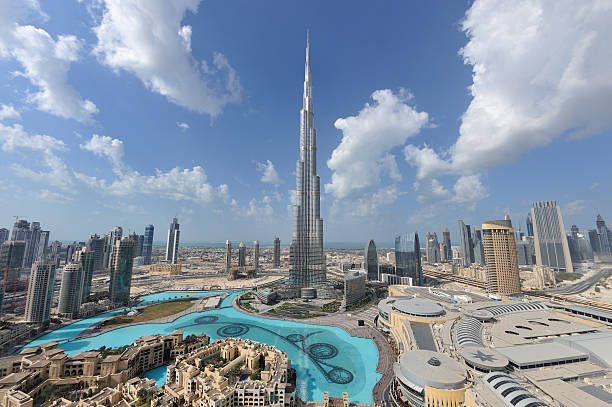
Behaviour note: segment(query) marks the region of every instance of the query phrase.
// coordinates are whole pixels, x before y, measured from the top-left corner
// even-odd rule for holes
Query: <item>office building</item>
[[[166,250],[166,254],[165,258],[167,262],[174,264],[178,263],[178,253],[180,232],[179,227],[178,219],[175,217],[170,225],[168,233]]]
[[[0,228],[0,246],[5,241],[9,239],[9,230],[5,228]]]
[[[431,233],[427,232],[426,235],[426,250],[427,262],[430,264],[441,263],[440,254],[439,243],[435,232]]]
[[[323,250],[323,221],[320,216],[320,179],[317,174],[316,163],[316,131],[314,127],[314,113],[311,80],[309,49],[309,43],[307,40],[303,100],[303,104],[300,114],[300,155],[296,168],[296,188],[292,242],[290,248],[290,258],[289,285],[296,287],[310,287],[326,283],[326,271],[325,256]]]
[[[90,237],[87,246],[88,248],[93,251],[93,259],[94,257],[93,266],[93,270],[102,270],[102,265],[104,253],[104,238],[102,238],[96,234],[95,234]]]
[[[89,297],[91,292],[91,288],[94,268],[95,266],[95,252],[88,248],[83,248],[75,254],[75,261],[81,265],[82,278],[81,281],[81,303],[85,303],[89,301]]]
[[[374,240],[370,240],[368,244],[365,249],[364,256],[364,268],[366,272],[367,280],[371,281],[375,281],[380,280],[379,275],[379,268],[377,251],[376,246]]]
[[[451,262],[453,257],[452,254],[452,246],[451,242],[450,231],[448,228],[444,228],[443,231],[443,243],[445,246],[445,260]]]
[[[242,268],[246,266],[246,247],[244,243],[245,242],[240,242],[239,246],[238,259],[238,268]]]
[[[80,263],[70,263],[65,266],[62,275],[60,291],[59,297],[58,312],[60,316],[75,319],[79,317],[82,295],[83,270]]]
[[[519,265],[535,265],[535,253],[534,248],[533,237],[523,236],[523,239],[520,241],[516,241],[517,255],[517,260]]]
[[[358,303],[364,299],[366,295],[366,274],[357,271],[353,271],[345,274],[344,279],[344,303],[345,309],[349,307]]]
[[[543,202],[536,202],[531,210],[533,223],[536,264],[551,267],[557,272],[573,272],[573,268],[560,207],[553,201],[545,201]]]
[[[463,261],[463,265],[467,267],[474,263],[474,251],[472,238],[471,234],[470,225],[466,225],[462,220],[458,220],[458,225],[460,241],[460,248]]]
[[[35,256],[35,260],[45,260],[47,254],[50,234],[50,231],[47,231],[43,230],[40,234],[37,250],[37,254]]]
[[[105,236],[105,250],[103,264],[104,269],[112,267],[112,265],[114,262],[114,252],[116,247],[116,243],[122,239],[123,230],[119,225],[110,231],[108,235]]]
[[[228,279],[232,280],[236,278],[236,274],[232,269],[232,243],[228,240],[226,240],[225,266],[225,272],[228,276]]]
[[[532,237],[534,236],[533,225],[532,214],[530,213],[532,212],[528,213],[526,221],[527,229],[527,236]]]
[[[599,240],[599,252],[604,253],[612,253],[612,231],[606,224],[606,223],[600,214],[598,214],[596,220],[596,230],[598,234]]]
[[[50,319],[50,310],[52,303],[55,274],[56,269],[54,264],[47,264],[40,261],[34,263],[31,269],[26,302],[25,317],[26,322],[31,322],[44,324],[48,324]]]
[[[514,231],[509,220],[492,220],[482,224],[483,243],[487,273],[487,289],[489,293],[502,294],[516,294],[521,292],[520,280]]]
[[[259,270],[259,251],[260,253],[259,241],[257,240],[256,239],[253,243],[253,255],[254,257],[253,264],[256,271]]]
[[[139,235],[134,232],[130,237],[135,242],[134,249],[134,257],[141,257],[144,243],[144,235]]]
[[[0,247],[0,280],[2,284],[0,288],[0,315],[2,315],[3,300],[6,296],[5,293],[10,293],[13,297],[17,289],[18,282],[23,262],[23,258],[25,250],[25,242],[21,241],[6,240]]]
[[[146,265],[151,265],[152,248],[154,235],[154,225],[150,224],[145,226],[145,230],[144,235],[142,251],[142,256],[144,259],[143,263]]]
[[[277,237],[274,238],[273,248],[273,252],[272,267],[275,268],[279,268],[280,266],[280,239]]]
[[[601,245],[599,237],[599,234],[596,229],[591,229],[587,232],[590,244],[594,253],[600,253],[601,251]]]
[[[395,251],[396,273],[399,277],[408,277],[412,278],[413,285],[421,285],[423,281],[422,273],[421,256],[418,232],[413,234],[406,234],[395,237]]]
[[[15,221],[11,235],[11,240],[16,241],[25,241],[25,248],[22,265],[25,269],[31,267],[32,263],[37,260],[39,249],[39,244],[42,231],[39,222],[32,222],[31,224],[25,219]]]
[[[474,262],[484,266],[485,264],[484,248],[483,246],[481,230],[475,225],[472,239],[474,255]]]
[[[125,305],[129,304],[133,263],[134,240],[128,238],[124,238],[116,242],[113,257],[114,261],[111,268],[110,289],[109,298],[112,303]]]

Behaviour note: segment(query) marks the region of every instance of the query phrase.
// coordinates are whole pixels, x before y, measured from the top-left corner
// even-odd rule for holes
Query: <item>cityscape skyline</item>
[[[198,109],[169,95],[147,89],[145,75],[124,61],[110,61],[110,45],[92,29],[101,25],[82,4],[44,5],[41,13],[32,9],[2,16],[21,16],[15,20],[21,26],[31,25],[49,33],[51,42],[57,43],[61,35],[74,35],[80,42],[66,66],[69,90],[75,92],[81,107],[95,105],[95,109],[56,112],[24,99],[24,93],[38,91],[34,77],[3,78],[0,150],[1,190],[16,193],[0,195],[3,211],[0,228],[12,224],[12,216],[39,220],[61,240],[74,240],[77,235],[106,232],[115,223],[139,232],[144,224],[164,225],[171,216],[179,216],[184,226],[183,241],[224,241],[229,234],[247,242],[271,234],[290,242],[291,224],[290,201],[293,139],[286,136],[295,132],[295,111],[299,109],[300,68],[304,60],[299,50],[307,26],[314,42],[320,42],[313,55],[324,64],[315,67],[321,192],[321,215],[326,221],[326,241],[337,242],[351,234],[359,244],[372,238],[379,241],[407,230],[438,231],[462,218],[468,225],[510,214],[512,219],[521,219],[534,201],[554,199],[563,208],[566,223],[586,226],[597,213],[612,219],[607,203],[612,200],[610,182],[606,177],[606,152],[610,147],[609,126],[603,125],[595,137],[562,140],[562,132],[598,118],[583,116],[563,129],[538,129],[552,135],[536,149],[507,155],[515,157],[499,166],[478,163],[479,185],[458,184],[454,169],[435,178],[421,178],[423,167],[413,167],[414,161],[406,161],[406,145],[419,149],[426,143],[436,153],[446,151],[463,132],[461,116],[476,102],[464,90],[472,84],[470,59],[466,65],[458,51],[485,40],[477,35],[467,36],[466,12],[475,28],[482,22],[475,13],[480,2],[469,8],[460,2],[434,13],[431,5],[412,5],[390,10],[358,4],[350,12],[359,21],[367,16],[392,19],[388,33],[369,28],[335,27],[335,20],[347,7],[316,3],[280,23],[267,16],[287,9],[281,2],[259,10],[247,3],[245,13],[271,21],[263,31],[255,18],[230,21],[222,6],[204,3],[165,22],[158,9],[151,14],[165,27],[190,27],[190,51],[179,56],[185,60],[207,60],[211,78],[240,87],[240,102],[228,88],[211,98],[223,106]],[[366,134],[358,129],[375,112],[389,121],[395,112],[412,116],[418,129],[393,127]],[[11,72],[20,71],[28,61],[17,59],[14,38],[6,35],[0,41],[12,51],[0,61],[1,68]],[[257,50],[246,50],[234,41],[213,32],[236,29],[241,39],[247,31]],[[370,156],[364,156],[362,144],[353,147],[342,141],[349,136],[376,138]],[[35,142],[37,134],[49,136],[49,161]],[[52,173],[46,162],[54,161],[68,172],[49,177],[33,175]],[[94,213],[75,225],[68,221],[73,214],[86,208]],[[474,60],[498,68],[486,55],[473,55]],[[566,54],[556,62],[560,71],[572,61]],[[363,182],[352,187],[344,182],[351,173]],[[527,95],[515,102],[529,104],[542,95]],[[548,174],[533,173],[530,169],[545,163]],[[143,186],[130,190],[120,189],[138,179]],[[560,23],[545,9],[543,15],[553,26]],[[112,94],[121,92],[124,104],[113,103]],[[359,164],[368,171],[365,175],[350,172]],[[18,145],[10,141],[16,136],[33,143]],[[378,178],[383,189],[373,189],[371,177]],[[423,157],[422,150],[412,149],[408,157]],[[184,190],[172,192],[172,186],[182,181]],[[427,183],[438,196],[423,193]],[[225,166],[228,156],[233,156],[231,172]],[[89,11],[101,18],[105,8]],[[420,32],[423,42],[408,41]],[[109,31],[121,29],[106,20]],[[93,187],[83,185],[82,179],[91,179]],[[125,125],[126,108],[133,114]],[[467,196],[456,196],[464,185]],[[542,43],[527,44],[538,51]],[[429,52],[435,40],[437,53]],[[485,13],[504,12],[481,8]],[[464,181],[478,179],[465,174]],[[514,79],[513,72],[500,72]],[[102,84],[94,89],[89,82]]]

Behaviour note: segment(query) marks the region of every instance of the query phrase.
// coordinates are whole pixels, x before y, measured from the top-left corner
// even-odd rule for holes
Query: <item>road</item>
[[[551,293],[569,295],[579,294],[588,290],[594,286],[610,269],[605,269],[599,271],[592,276],[584,279],[576,283],[563,287],[546,290],[544,292]]]

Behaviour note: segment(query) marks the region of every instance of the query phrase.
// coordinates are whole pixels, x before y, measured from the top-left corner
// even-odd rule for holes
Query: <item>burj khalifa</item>
[[[303,92],[303,104],[300,114],[300,154],[296,169],[296,193],[294,207],[294,217],[292,243],[290,247],[290,258],[289,285],[295,287],[315,287],[326,282],[326,272],[325,257],[323,251],[323,221],[320,216],[320,180],[316,168],[316,131],[314,127],[314,115],[312,93],[309,48],[309,41],[307,37],[304,87]]]

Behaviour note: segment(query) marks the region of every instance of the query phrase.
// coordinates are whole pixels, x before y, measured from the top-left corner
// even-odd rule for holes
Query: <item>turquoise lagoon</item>
[[[131,344],[137,337],[156,333],[167,334],[177,329],[183,329],[185,335],[206,333],[213,340],[230,336],[246,338],[276,346],[287,354],[297,372],[298,382],[297,396],[304,400],[322,400],[324,391],[328,391],[331,396],[339,397],[343,392],[347,392],[352,402],[372,403],[372,389],[381,376],[376,370],[378,359],[377,348],[372,340],[363,338],[353,337],[340,328],[261,318],[242,313],[231,307],[232,299],[240,293],[232,293],[224,300],[220,309],[188,314],[170,323],[160,324],[145,324],[123,327],[89,338],[73,340],[69,339],[77,335],[80,331],[69,337],[67,331],[53,337],[51,332],[26,346],[32,346],[51,340],[63,341],[60,346],[70,355],[80,352],[98,348],[102,346],[115,347]],[[165,380],[165,367],[147,372],[145,376]],[[85,328],[101,320],[103,315],[78,322]],[[174,295],[187,294],[174,292],[169,294],[160,293],[159,298],[170,294]],[[161,299],[148,298],[154,302]]]

